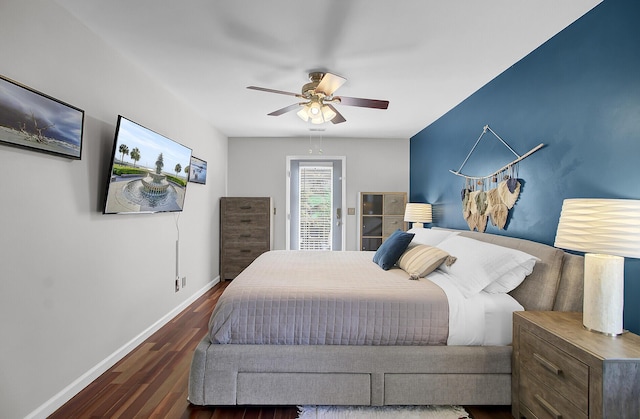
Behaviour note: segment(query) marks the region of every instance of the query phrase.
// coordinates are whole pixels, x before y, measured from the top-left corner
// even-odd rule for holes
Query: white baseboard
[[[192,303],[218,283],[220,282],[220,277],[218,276],[171,311],[130,341],[107,357],[36,409],[25,417],[25,419],[43,419],[53,413],[87,386],[119,361],[154,333],[170,321]]]

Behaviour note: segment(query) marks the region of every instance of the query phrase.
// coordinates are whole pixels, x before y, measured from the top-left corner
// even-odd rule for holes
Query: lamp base
[[[624,273],[624,257],[587,253],[585,257],[583,315],[583,325],[588,330],[609,336],[617,336],[623,333]]]
[[[588,328],[588,327],[583,324],[584,329],[585,329],[590,332],[599,334],[610,337],[615,337],[628,333],[628,330],[624,329],[619,333],[610,333],[597,330]]]
[[[424,228],[424,224],[420,222],[413,222],[412,224],[412,228]]]

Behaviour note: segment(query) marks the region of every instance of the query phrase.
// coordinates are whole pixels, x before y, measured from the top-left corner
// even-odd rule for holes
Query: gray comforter
[[[413,281],[400,269],[383,270],[372,262],[373,252],[355,252],[270,251],[260,256],[228,286],[219,300],[209,322],[210,338],[213,343],[229,344],[346,345],[445,345],[448,337],[448,304],[445,293],[436,285],[427,280]]]

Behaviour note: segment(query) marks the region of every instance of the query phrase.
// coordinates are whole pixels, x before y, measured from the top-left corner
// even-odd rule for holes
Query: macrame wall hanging
[[[462,206],[462,213],[470,229],[485,232],[488,220],[490,220],[492,225],[501,229],[505,228],[509,213],[517,201],[520,191],[520,183],[518,179],[518,163],[544,146],[544,144],[540,144],[523,155],[519,155],[499,136],[486,124],[481,134],[457,171],[450,170],[450,172],[465,179],[464,187],[461,192]],[[487,131],[491,133],[516,156],[516,159],[491,174],[484,176],[472,176],[466,175],[461,172],[466,163]]]

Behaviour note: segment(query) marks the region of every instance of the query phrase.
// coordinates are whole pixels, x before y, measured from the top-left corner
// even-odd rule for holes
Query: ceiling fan
[[[326,72],[316,71],[309,73],[310,82],[302,86],[301,94],[248,85],[248,89],[293,96],[304,100],[304,102],[296,103],[269,113],[268,116],[278,116],[298,109],[297,115],[305,121],[310,121],[315,124],[319,124],[331,121],[334,125],[347,121],[333,105],[338,104],[379,109],[387,109],[389,102],[385,100],[366,99],[342,96],[334,96],[335,91],[346,82],[345,78]]]

